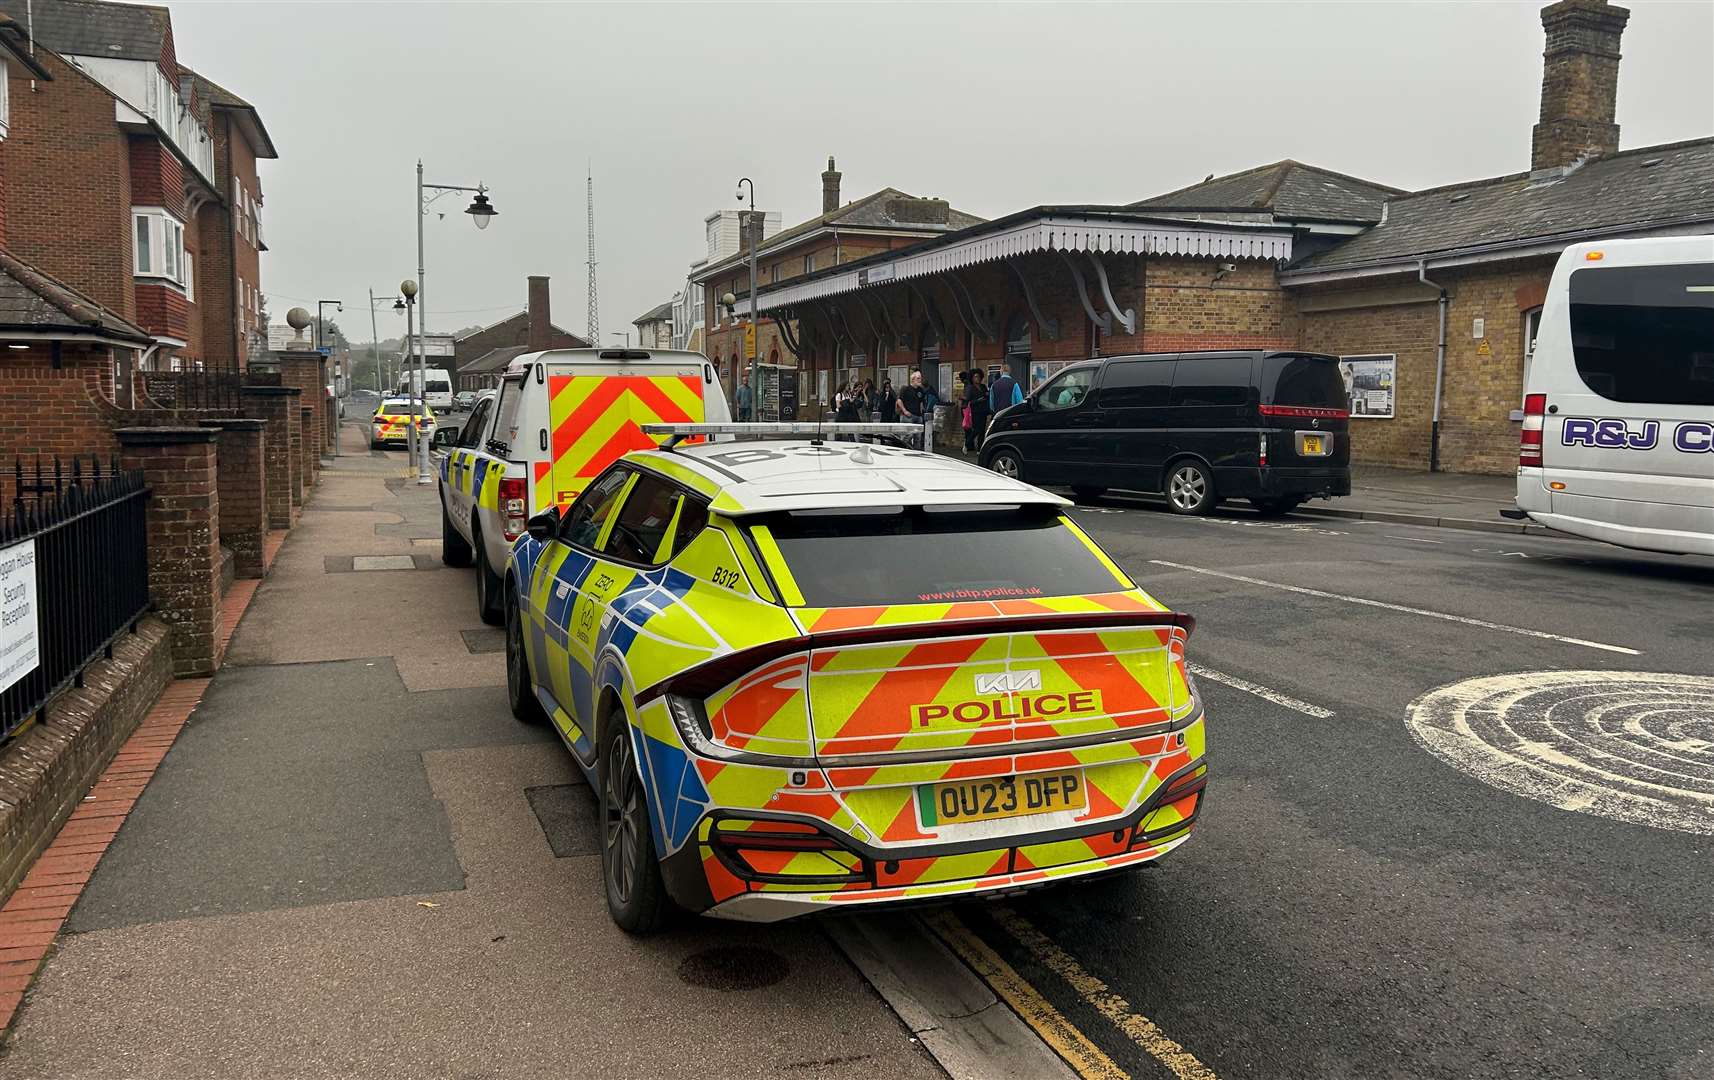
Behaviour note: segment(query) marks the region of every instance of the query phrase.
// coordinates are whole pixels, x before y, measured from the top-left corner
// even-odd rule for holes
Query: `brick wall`
[[[265,419],[242,418],[202,421],[203,426],[215,427],[219,432],[217,474],[221,543],[234,554],[236,575],[240,577],[261,578],[265,569],[263,549],[269,528],[266,472]]]
[[[62,345],[59,368],[53,366],[50,347],[44,344],[24,351],[8,351],[0,360],[0,402],[5,402],[6,422],[0,424],[0,464],[9,469],[12,459],[96,454],[105,457],[118,451],[118,443],[112,433],[123,415],[112,403],[112,367],[107,348]]]
[[[1429,294],[1412,296],[1412,303],[1390,303],[1322,312],[1301,313],[1301,348],[1338,355],[1389,354],[1395,355],[1395,415],[1392,419],[1352,418],[1352,461],[1356,464],[1375,464],[1428,469],[1437,330],[1437,306]],[[1339,295],[1336,290],[1318,295]]]
[[[41,52],[37,57],[55,77],[32,94],[22,65],[9,65],[12,121],[5,145],[8,248],[18,256],[127,318],[136,317],[132,280],[131,198],[128,139],[116,124],[114,98],[86,75],[51,52]]]
[[[167,336],[188,341],[191,327],[191,306],[184,293],[174,286],[140,279],[135,286],[137,323],[152,334]],[[198,358],[188,347],[180,352],[185,358]]]
[[[286,529],[292,525],[293,481],[293,464],[290,418],[296,414],[298,393],[295,389],[276,386],[247,386],[242,390],[245,412],[250,416],[261,418],[265,424],[262,436],[265,505],[267,524],[271,529]]]
[[[151,491],[148,509],[150,595],[159,616],[172,629],[174,673],[180,677],[211,674],[216,663],[220,594],[220,545],[216,431],[200,428],[128,428],[118,431],[124,468],[143,470]]]

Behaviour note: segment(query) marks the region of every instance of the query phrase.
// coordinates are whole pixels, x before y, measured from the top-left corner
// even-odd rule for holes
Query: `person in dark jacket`
[[[972,369],[967,374],[965,406],[969,413],[969,424],[965,432],[965,450],[972,453],[980,451],[988,422],[992,414],[989,399],[989,390],[985,382],[984,373],[979,369]]]
[[[1023,400],[1023,394],[1017,382],[1006,370],[1002,369],[1000,375],[994,379],[989,388],[990,411],[996,414],[1003,409],[1019,403]]]
[[[873,410],[875,422],[897,422],[896,409],[897,395],[892,385],[890,378],[884,378],[881,388],[876,393],[873,399]]]

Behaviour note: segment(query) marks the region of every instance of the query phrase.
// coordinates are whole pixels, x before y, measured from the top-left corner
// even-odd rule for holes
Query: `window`
[[[1251,399],[1251,356],[1182,357],[1176,367],[1174,384],[1171,394],[1171,404],[1175,407],[1241,407]]]
[[[1105,408],[1144,408],[1165,407],[1168,403],[1173,375],[1176,363],[1173,359],[1114,362],[1107,367],[1099,397],[1100,405]]]
[[[457,445],[464,448],[478,447],[480,437],[490,413],[493,399],[485,398],[476,404],[460,433]]]
[[[1535,347],[1541,320],[1542,308],[1539,306],[1523,313],[1523,352],[1522,385],[1527,389],[1529,381]]]
[[[1676,405],[1714,406],[1714,263],[1580,269],[1572,274],[1569,288],[1572,352],[1578,374],[1590,391],[1614,401]]]
[[[1339,409],[1349,407],[1350,401],[1338,363],[1322,357],[1302,355],[1269,356],[1263,360],[1260,382],[1264,401],[1272,405]],[[1357,388],[1364,391],[1392,388],[1391,373],[1393,356],[1384,356],[1354,356],[1341,358],[1348,362],[1387,361],[1387,367],[1366,366],[1362,371],[1377,370],[1386,376],[1377,375],[1372,384]]]
[[[619,560],[637,564],[658,565],[667,561],[706,526],[707,508],[700,500],[693,498],[663,479],[642,472],[628,496],[616,522],[602,549],[603,553]]]
[[[771,265],[769,270],[770,274],[770,283],[778,282],[779,278],[780,264],[776,263]]]
[[[814,253],[803,256],[803,271],[806,275],[814,272],[816,268],[816,262]]]
[[[1042,387],[1036,398],[1037,407],[1045,411],[1056,411],[1074,407],[1082,403],[1092,386],[1096,369],[1094,365],[1066,370]]]
[[[967,600],[985,600],[1102,593],[1128,587],[1106,568],[1077,536],[1060,521],[1057,509],[1043,506],[905,507],[895,506],[781,513],[762,516],[750,525],[763,551],[775,544],[808,606],[829,607]]]
[[[184,284],[186,275],[184,240],[185,231],[182,223],[161,208],[133,210],[135,235],[134,272],[138,275],[147,275]]]
[[[505,443],[509,449],[510,445],[518,440],[517,418],[520,402],[523,396],[521,378],[500,379],[498,396],[496,402],[496,421],[491,439]]]
[[[184,268],[184,280],[187,301],[195,302],[195,281],[192,255],[188,249],[183,252]]]
[[[563,522],[559,534],[559,539],[565,543],[593,550],[604,526],[618,506],[626,484],[632,474],[628,468],[615,467],[601,477],[576,499]]]
[[[0,139],[4,139],[8,133],[9,125],[9,73],[6,60],[0,56]]]

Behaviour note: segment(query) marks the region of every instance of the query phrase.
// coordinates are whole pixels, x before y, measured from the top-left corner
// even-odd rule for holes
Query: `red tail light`
[[[509,477],[501,480],[498,486],[498,498],[504,536],[507,541],[514,540],[526,531],[528,512],[526,479]]]
[[[1520,433],[1519,459],[1518,464],[1522,467],[1541,467],[1543,463],[1542,450],[1546,408],[1546,394],[1528,394],[1524,402],[1524,416]]]

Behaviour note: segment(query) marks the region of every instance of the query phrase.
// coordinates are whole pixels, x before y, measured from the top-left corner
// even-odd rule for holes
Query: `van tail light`
[[[1543,467],[1543,431],[1545,422],[1546,394],[1528,394],[1524,402],[1524,415],[1520,432],[1519,458],[1518,463],[1520,467]]]
[[[1349,409],[1271,405],[1260,405],[1259,410],[1261,415],[1306,418],[1335,419],[1349,419]]]
[[[1268,434],[1264,432],[1259,434],[1259,463],[1261,468],[1265,469],[1268,464]]]
[[[507,541],[514,541],[526,531],[528,514],[526,479],[520,478],[503,478],[498,485],[498,498],[504,536]]]

